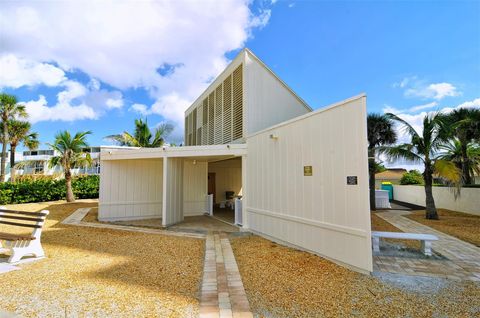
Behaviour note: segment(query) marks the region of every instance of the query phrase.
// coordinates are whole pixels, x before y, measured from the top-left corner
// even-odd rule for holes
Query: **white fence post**
[[[239,225],[243,225],[243,221],[242,206],[242,200],[237,198],[235,200],[235,224]]]
[[[206,210],[208,214],[208,215],[213,216],[213,194],[211,194],[206,196]]]

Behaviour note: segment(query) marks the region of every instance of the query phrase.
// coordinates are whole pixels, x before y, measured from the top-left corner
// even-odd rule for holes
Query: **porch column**
[[[169,226],[183,221],[183,169],[184,167],[182,158],[170,158],[164,157],[163,178],[163,183],[162,222],[162,226]]]
[[[163,188],[162,186],[163,191],[162,196],[163,196],[162,201],[162,226],[165,227],[167,226],[167,190],[168,184],[167,186],[168,162],[168,158],[164,156],[163,161],[163,178],[162,183],[163,181]]]
[[[243,192],[242,201],[242,227],[245,228],[249,228],[248,218],[247,213],[248,198],[247,179],[247,155],[242,155],[242,194]]]

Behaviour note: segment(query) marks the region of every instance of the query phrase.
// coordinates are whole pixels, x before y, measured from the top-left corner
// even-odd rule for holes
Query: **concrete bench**
[[[380,242],[380,238],[404,239],[411,240],[420,240],[422,245],[422,250],[425,255],[430,256],[432,255],[431,247],[432,241],[438,240],[438,236],[427,234],[410,233],[398,232],[386,232],[372,231],[371,235],[372,235],[373,252],[380,252],[379,244]]]

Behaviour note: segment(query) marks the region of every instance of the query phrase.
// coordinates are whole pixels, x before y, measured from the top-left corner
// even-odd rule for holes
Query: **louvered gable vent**
[[[185,145],[203,145],[224,144],[234,141],[243,137],[243,74],[242,65],[240,65],[221,83],[200,103],[185,117]]]

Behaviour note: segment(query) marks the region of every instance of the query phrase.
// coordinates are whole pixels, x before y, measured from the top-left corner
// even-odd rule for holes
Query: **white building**
[[[53,150],[49,149],[43,149],[39,150],[28,150],[21,152],[16,152],[15,159],[16,164],[27,161],[29,163],[24,166],[16,169],[16,175],[49,175],[62,174],[63,172],[60,166],[50,167],[49,164],[49,160],[54,156],[60,155]],[[100,151],[101,147],[97,146],[92,147],[87,147],[82,150],[86,153],[89,153],[93,161],[92,166],[90,167],[76,167],[72,169],[72,175],[79,175],[83,174],[92,175],[96,175],[100,174]],[[10,166],[10,152],[7,156],[6,175],[6,179],[9,180],[11,167]],[[120,147],[109,146],[103,147],[101,149],[115,149]]]
[[[161,218],[165,227],[182,221],[187,216],[209,213],[209,194],[213,194],[215,204],[222,206],[233,196],[242,196],[241,210],[235,217],[235,223],[242,225],[243,230],[251,231],[274,240],[297,246],[363,272],[370,272],[372,267],[368,181],[366,112],[366,96],[360,95],[313,112],[311,108],[249,50],[245,48],[185,112],[185,146],[148,149],[102,150],[100,187],[99,218],[107,221],[119,220]]]

